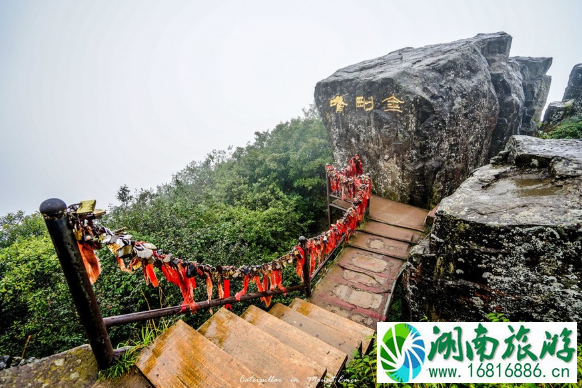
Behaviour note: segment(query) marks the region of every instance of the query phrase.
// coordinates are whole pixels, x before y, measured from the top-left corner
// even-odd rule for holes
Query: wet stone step
[[[378,236],[365,233],[366,232],[358,231],[349,239],[349,245],[353,247],[358,248],[377,253],[401,259],[406,260],[410,244],[407,243]]]
[[[298,351],[284,344],[276,338],[222,307],[207,321],[199,328],[199,332],[212,342],[249,369],[253,371],[253,375],[245,375],[246,379],[251,378],[273,382],[268,384],[279,387],[315,387],[319,385],[326,373],[326,368],[318,363],[305,357]],[[238,376],[240,386],[247,381],[242,376]]]
[[[376,196],[372,196],[370,203],[369,215],[370,219],[377,221],[386,223],[397,226],[414,229],[423,232],[425,228],[424,221],[429,211],[401,203]]]
[[[407,242],[415,243],[423,237],[423,233],[409,229],[404,228],[373,221],[368,221],[361,226],[360,230],[361,230],[367,233],[376,235],[400,241]]]

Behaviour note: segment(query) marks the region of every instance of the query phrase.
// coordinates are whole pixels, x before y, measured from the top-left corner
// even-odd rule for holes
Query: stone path
[[[317,285],[309,301],[332,312],[374,329],[377,321],[384,321],[390,304],[393,291],[406,262],[409,249],[422,237],[425,228],[424,224],[428,211],[379,197],[373,196],[370,203],[369,221],[362,225],[349,241],[348,245],[341,253],[332,266]],[[346,206],[341,201],[337,201],[336,206]]]

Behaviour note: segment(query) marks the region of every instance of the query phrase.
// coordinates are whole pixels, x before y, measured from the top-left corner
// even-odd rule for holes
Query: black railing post
[[[307,241],[306,237],[302,236],[299,239],[299,244],[303,250],[305,259],[303,265],[303,280],[305,288],[305,294],[307,298],[311,296],[311,286],[310,265],[310,259],[307,250]]]
[[[40,206],[40,212],[43,216],[60,262],[79,316],[84,327],[92,349],[100,369],[105,369],[110,366],[113,359],[113,348],[100,311],[77,244],[73,231],[66,213],[66,204],[60,199],[52,198],[44,201]]]
[[[326,189],[327,197],[326,195],[327,203],[328,223],[328,224],[330,228],[332,224],[331,221],[331,197],[330,199],[331,193],[331,188],[330,178],[326,170]]]

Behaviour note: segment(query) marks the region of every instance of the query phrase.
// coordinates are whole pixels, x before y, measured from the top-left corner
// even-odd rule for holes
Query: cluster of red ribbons
[[[326,165],[326,171],[329,178],[331,192],[341,197],[342,200],[352,202],[359,198],[367,201],[371,194],[371,181],[369,177],[362,175],[363,165],[358,155],[348,161],[348,167],[341,171],[336,171],[332,165]]]
[[[214,284],[217,285],[218,298],[227,298],[231,296],[230,283],[231,279],[241,279],[244,287],[234,295],[237,301],[247,293],[249,282],[253,282],[259,292],[279,289],[285,293],[286,289],[282,283],[282,269],[288,265],[295,264],[298,276],[303,279],[303,269],[306,259],[310,259],[308,268],[310,276],[328,254],[332,252],[343,238],[349,238],[363,218],[371,193],[371,179],[362,175],[362,161],[356,156],[350,160],[346,169],[338,172],[331,166],[326,166],[326,170],[332,184],[332,190],[353,204],[342,217],[325,232],[313,238],[308,239],[304,248],[299,245],[285,255],[265,264],[249,266],[215,266],[184,260],[163,252],[151,243],[133,240],[131,235],[96,225],[93,221],[103,215],[104,211],[94,210],[95,201],[86,201],[70,206],[68,211],[88,275],[92,283],[97,279],[100,270],[99,261],[93,252],[105,245],[117,257],[118,265],[123,272],[131,273],[141,267],[147,284],[157,287],[159,283],[154,268],[161,270],[167,281],[179,287],[183,297],[182,310],[195,311],[198,307],[194,299],[194,291],[197,285],[196,279],[205,282],[208,300],[212,299]],[[271,295],[260,298],[268,307],[271,301]]]
[[[343,200],[347,200],[352,204],[347,210],[342,217],[325,232],[315,237],[308,239],[306,245],[306,253],[310,260],[309,271],[310,276],[323,260],[324,257],[332,252],[344,237],[346,241],[353,234],[363,218],[368,205],[371,194],[372,183],[369,177],[362,175],[363,169],[363,165],[358,155],[348,161],[348,167],[342,171],[336,171],[332,165],[326,165],[326,171],[330,180],[332,193],[337,194],[341,194]],[[302,277],[302,268],[297,264],[297,274]]]

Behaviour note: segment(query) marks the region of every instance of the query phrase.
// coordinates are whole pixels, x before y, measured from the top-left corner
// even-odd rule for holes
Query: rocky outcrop
[[[538,131],[538,124],[540,123],[542,112],[546,103],[551,83],[551,76],[546,74],[552,63],[552,58],[513,57],[512,59],[516,61],[519,65],[522,78],[522,85],[525,101],[520,131],[520,134],[529,135],[535,135]]]
[[[134,367],[116,380],[98,380],[98,365],[89,345],[83,345],[64,352],[38,360],[28,360],[24,363],[20,362],[16,365],[13,360],[11,367],[0,371],[0,388],[20,388],[24,387],[35,388],[60,387],[91,388],[154,388],[147,379]]]
[[[532,65],[521,65],[519,60],[510,60],[509,55],[512,37],[505,33],[479,34],[470,39],[419,48],[407,48],[339,70],[315,86],[315,100],[327,129],[337,163],[344,163],[356,153],[362,157],[375,182],[375,189],[379,195],[425,208],[429,208],[454,191],[473,169],[482,165],[503,148],[509,136],[519,133],[527,107],[523,85],[543,75]],[[543,106],[545,94],[537,92],[531,101],[532,106]],[[527,81],[522,74],[529,71]]]
[[[582,116],[582,64],[576,64],[573,68],[570,75],[568,84],[565,91],[562,101],[554,102],[550,103],[546,111],[544,118],[544,125],[547,131],[548,130],[560,123],[560,122],[573,116]]]
[[[573,99],[579,102],[582,98],[582,63],[574,66],[569,77],[569,81],[564,93],[563,100],[569,100]]]
[[[524,100],[524,94],[522,86],[522,77],[520,71],[519,65],[516,61],[509,59],[509,53],[511,45],[511,36],[504,34],[495,39],[478,40],[477,44],[480,48],[481,54],[486,58],[491,79],[499,105],[499,111],[497,117],[497,122],[491,138],[491,142],[489,148],[488,157],[491,158],[504,148],[507,141],[511,135],[518,134],[521,124],[523,114]]]
[[[495,165],[490,164],[477,169],[455,192],[440,203],[430,236],[413,249],[404,280],[412,321],[428,316],[430,320],[461,321],[476,321],[486,319],[487,312],[502,311],[514,321],[582,321],[582,140],[544,140],[527,136],[513,136],[505,149],[495,160]]]

